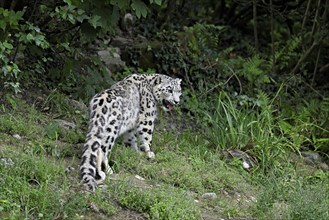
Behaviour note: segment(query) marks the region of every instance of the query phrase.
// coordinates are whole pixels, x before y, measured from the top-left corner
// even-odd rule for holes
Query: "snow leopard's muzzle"
[[[170,101],[163,99],[162,103],[163,105],[163,109],[166,111],[171,111],[174,107],[176,105],[180,103],[176,101],[174,101],[170,102]]]

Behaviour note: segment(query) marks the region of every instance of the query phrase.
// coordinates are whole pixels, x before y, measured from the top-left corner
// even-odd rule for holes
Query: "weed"
[[[112,184],[118,201],[122,206],[134,209],[140,212],[144,212],[148,214],[151,219],[200,219],[200,211],[198,207],[193,200],[186,191],[171,187],[151,188],[144,190],[135,186],[130,185],[126,179],[123,183],[117,184]]]
[[[264,187],[267,187],[258,196],[258,201],[255,207],[255,211],[256,215],[261,217],[261,219],[328,219],[329,215],[328,208],[326,204],[329,200],[328,181],[324,178],[308,177],[306,178],[299,175],[293,175],[291,168],[282,168],[287,171],[282,175],[274,174],[269,174],[269,176],[265,178]],[[310,183],[309,178],[313,179]]]

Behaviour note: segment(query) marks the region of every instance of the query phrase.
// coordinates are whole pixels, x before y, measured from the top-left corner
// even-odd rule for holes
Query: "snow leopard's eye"
[[[172,89],[168,89],[168,93],[173,93],[173,90]]]

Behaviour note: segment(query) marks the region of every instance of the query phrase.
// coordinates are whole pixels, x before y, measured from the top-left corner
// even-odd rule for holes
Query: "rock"
[[[130,36],[132,35],[132,31],[134,26],[134,20],[135,20],[132,14],[130,13],[126,13],[123,18],[121,22],[121,29],[125,32],[127,32]]]
[[[111,44],[112,46],[117,47],[123,47],[131,45],[133,42],[133,40],[131,39],[118,36],[117,36],[113,38]]]
[[[146,180],[142,177],[138,175],[135,175],[135,178],[139,180],[143,181]]]
[[[19,140],[23,139],[22,138],[19,134],[14,134],[13,137]]]
[[[93,212],[98,213],[100,212],[100,210],[97,205],[93,202],[90,204],[90,208]]]
[[[225,157],[227,160],[231,160],[233,158],[237,158],[241,160],[242,160],[242,164],[243,168],[248,170],[254,167],[255,165],[255,160],[245,152],[242,151],[237,149],[229,149],[227,150],[223,150],[222,153]]]
[[[69,166],[65,169],[65,173],[68,174],[70,172],[75,170],[75,168],[70,166]]]
[[[203,199],[216,199],[217,197],[216,193],[211,192],[209,193],[205,193],[200,197]]]
[[[251,168],[251,163],[250,165],[247,161],[243,160],[243,166],[246,170],[247,169]]]
[[[60,119],[56,119],[55,121],[58,125],[59,126],[64,129],[67,130],[71,129],[75,129],[76,128],[76,124],[72,122],[69,122],[65,120]]]
[[[316,152],[308,151],[305,151],[301,152],[301,155],[305,158],[307,158],[314,162],[321,162],[322,160],[322,158],[320,154]]]
[[[308,151],[304,151],[300,153],[304,158],[304,160],[307,164],[311,166],[315,166],[323,170],[323,171],[327,171],[329,170],[329,166],[324,162],[322,157],[318,152]]]
[[[82,102],[81,102],[71,99],[68,100],[70,106],[72,106],[75,110],[79,111],[84,114],[88,114],[88,107]]]
[[[326,163],[322,162],[324,163],[320,163],[319,166],[319,167],[325,172],[329,171],[329,167]]]
[[[120,49],[115,47],[113,51],[107,50],[102,50],[97,52],[100,58],[105,64],[108,69],[112,72],[116,72],[122,70],[126,66],[125,62],[121,60],[120,51]]]
[[[2,165],[6,167],[7,166],[11,167],[14,166],[14,163],[12,159],[10,158],[1,158],[0,160],[2,164]]]

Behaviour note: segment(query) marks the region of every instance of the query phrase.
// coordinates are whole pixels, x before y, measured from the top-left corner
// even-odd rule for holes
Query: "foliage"
[[[86,85],[87,89],[85,96],[93,95],[99,81],[104,81],[104,75],[109,75],[95,55],[90,57],[83,55],[89,51],[82,47],[98,37],[103,37],[108,34],[113,35],[116,31],[119,25],[119,21],[121,14],[128,10],[133,10],[138,18],[147,16],[149,10],[149,6],[153,4],[161,5],[162,1],[160,0],[145,3],[139,0],[111,1],[104,2],[84,1],[77,0],[77,1],[66,0],[63,2],[55,2],[49,3],[45,1],[41,1],[36,3],[30,2],[20,2],[16,7],[21,8],[27,7],[34,10],[22,10],[16,9],[14,4],[6,8],[0,8],[0,54],[1,70],[0,79],[2,83],[16,92],[20,92],[20,84],[27,86],[36,83],[43,87],[41,78],[51,87],[60,84],[62,90],[79,95],[83,92],[75,89],[78,85]],[[85,74],[81,74],[81,64],[90,64],[86,69]],[[89,79],[102,78],[93,84]],[[99,76],[98,71],[106,71],[106,74]],[[108,83],[109,79],[105,77]]]
[[[81,151],[72,136],[73,129],[64,132],[56,126],[52,116],[63,117],[72,113],[66,108],[54,108],[54,112],[42,113],[36,110],[34,105],[8,95],[0,105],[0,137],[2,141],[0,149],[0,167],[2,178],[0,178],[0,217],[4,219],[31,218],[37,219],[46,218],[70,218],[75,219],[100,217],[115,218],[123,212],[133,213],[134,210],[151,219],[199,219],[205,214],[215,218],[268,218],[275,219],[280,213],[287,219],[295,219],[301,216],[314,217],[321,219],[327,218],[328,182],[328,175],[302,162],[298,163],[291,158],[285,159],[290,154],[288,137],[281,139],[280,120],[291,121],[284,117],[274,117],[273,107],[274,101],[265,95],[260,93],[257,100],[243,100],[221,93],[217,103],[219,111],[206,113],[208,128],[199,127],[200,130],[181,130],[174,128],[165,131],[168,125],[162,117],[157,125],[152,148],[156,154],[156,160],[148,161],[143,154],[138,154],[132,149],[125,148],[122,144],[116,144],[110,156],[116,174],[108,178],[104,187],[99,187],[95,194],[85,194],[78,183],[77,172]],[[236,131],[249,134],[254,145],[246,152],[257,159],[260,164],[247,172],[238,160],[223,160],[223,156],[216,146],[225,146],[229,141],[233,142],[237,138],[232,135]],[[304,105],[312,114],[296,116],[311,121],[315,119],[317,123],[328,123],[322,120],[329,111],[325,111],[320,118],[318,106],[326,110],[327,100],[320,105],[316,103]],[[214,132],[216,122],[223,126],[233,123],[233,128],[228,128],[226,136],[215,143],[211,132]],[[75,119],[80,130],[85,128],[83,115],[78,115]],[[215,192],[218,198],[211,200],[201,198],[205,192]],[[52,97],[53,106],[59,106],[63,99]],[[135,178],[136,174],[146,179]],[[70,166],[76,170],[67,171]],[[19,134],[21,139],[12,135]],[[165,115],[170,119],[173,115]],[[217,116],[219,121],[213,121]],[[284,136],[290,134],[285,131]]]
[[[200,219],[200,211],[193,203],[195,202],[188,195],[186,192],[169,187],[166,189],[155,188],[148,191],[143,190],[129,186],[124,186],[120,185],[118,192],[118,202],[125,207],[135,209],[140,212],[144,212],[148,213],[151,219]],[[167,192],[163,191],[166,190]]]
[[[277,135],[276,132],[277,127],[276,122],[277,119],[273,116],[274,110],[272,104],[273,100],[270,100],[265,94],[260,93],[256,101],[250,105],[235,100],[225,93],[220,93],[217,98],[216,108],[214,112],[210,112],[204,111],[204,119],[207,130],[205,133],[205,137],[210,141],[212,147],[219,151],[225,149],[241,149],[249,152],[261,162],[261,168],[264,169],[270,168],[278,157],[284,156],[286,155],[281,153],[289,150],[285,144],[284,139],[281,135]],[[296,146],[292,150],[299,149]]]
[[[328,183],[325,179],[329,176],[321,171],[313,176],[309,176],[305,178],[301,178],[298,174],[293,172],[289,167],[284,168],[286,173],[277,177],[279,175],[270,173],[263,183],[267,189],[267,190],[260,193],[259,200],[256,205],[254,211],[261,219],[265,219],[269,218],[276,219],[299,219],[303,218],[312,219],[325,219],[329,217],[327,207],[321,201],[328,201]]]
[[[313,100],[308,103],[302,103],[294,107],[286,108],[283,113],[284,117],[279,121],[279,123],[281,130],[288,138],[289,142],[291,146],[305,148],[310,147],[325,153],[329,152],[328,145],[329,140],[327,139],[329,133],[328,126],[328,114],[329,110],[328,105],[328,98],[321,101]],[[300,110],[296,113],[293,113],[297,110],[292,110],[295,108]]]
[[[327,78],[328,66],[328,1],[284,1],[223,1],[125,0],[94,1],[84,0],[42,1],[0,1],[0,174],[0,218],[19,219],[25,218],[38,219],[44,218],[71,219],[90,218],[94,215],[110,218],[117,213],[116,206],[141,212],[152,219],[201,219],[204,211],[214,211],[216,218],[328,219],[328,175],[304,163],[298,163],[293,156],[305,150],[315,150],[328,161],[329,106]],[[183,79],[182,111],[167,115],[187,127],[193,122],[193,131],[176,129],[175,124],[162,128],[161,120],[154,137],[154,149],[157,155],[155,161],[147,161],[144,157],[117,144],[111,155],[115,170],[119,176],[130,176],[121,180],[106,181],[107,189],[100,189],[93,195],[82,194],[76,178],[64,173],[68,165],[77,168],[81,152],[79,146],[83,142],[87,116],[73,109],[67,97],[87,102],[92,95],[128,75],[146,69],[178,77]],[[129,65],[121,72],[110,72],[97,55],[98,47],[112,47],[115,43],[114,37],[124,37],[128,43],[117,46],[122,52],[122,58]],[[42,88],[47,97],[41,105],[42,114],[25,102],[5,93],[2,89],[9,89],[17,93],[24,91],[21,96],[29,100],[27,91]],[[237,149],[249,155],[255,161],[255,167],[247,171],[242,167],[241,160],[223,160],[224,152]],[[55,122],[57,118],[69,119],[77,123],[77,129],[64,130]],[[122,21],[126,13],[131,13],[137,19],[129,31],[123,30]],[[137,174],[144,177],[146,188],[135,186],[130,180]],[[215,192],[219,198],[210,201],[200,198],[204,192]],[[104,38],[110,38],[108,46]]]

